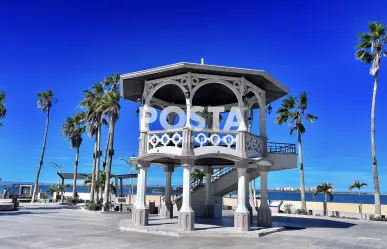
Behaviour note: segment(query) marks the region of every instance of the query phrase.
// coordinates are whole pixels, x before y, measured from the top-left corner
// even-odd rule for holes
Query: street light
[[[56,163],[51,161],[48,162],[53,165],[52,166],[52,167],[57,168],[59,173],[62,173],[62,165]],[[60,178],[58,174],[58,185],[60,185]]]

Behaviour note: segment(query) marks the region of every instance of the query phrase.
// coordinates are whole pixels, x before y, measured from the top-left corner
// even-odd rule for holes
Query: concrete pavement
[[[292,229],[258,238],[206,238],[161,236],[123,231],[119,231],[118,227],[120,220],[130,218],[130,213],[93,213],[81,210],[77,208],[46,204],[45,206],[37,205],[22,207],[17,211],[0,212],[0,248],[155,248],[159,249],[166,248],[266,248],[330,248],[387,248],[387,224],[375,222],[362,222],[347,220],[336,220],[345,224],[316,221],[317,219],[307,220],[303,217],[295,217],[313,225],[305,229]],[[276,222],[296,222],[283,219],[281,215],[274,218]],[[339,228],[331,228],[337,225]]]

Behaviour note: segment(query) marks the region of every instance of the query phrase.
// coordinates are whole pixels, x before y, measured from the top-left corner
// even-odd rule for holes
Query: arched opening
[[[180,120],[180,118],[185,118],[175,114],[167,115],[162,119],[160,119],[164,117],[160,114],[166,107],[171,106],[175,106],[179,108],[185,106],[186,102],[184,93],[182,88],[177,85],[173,83],[169,83],[161,86],[160,88],[156,89],[154,93],[152,93],[147,97],[151,99],[151,106],[156,109],[157,119],[149,124],[149,130],[166,130],[170,128],[169,125],[173,126],[174,125],[179,124],[179,127],[183,127],[185,124],[185,119]],[[167,103],[160,104],[159,101],[167,102]],[[164,125],[167,123],[168,125]]]
[[[238,103],[238,99],[234,92],[228,87],[222,84],[214,82],[215,83],[209,83],[199,87],[195,92],[191,102],[195,106],[214,106],[225,105],[229,104]]]

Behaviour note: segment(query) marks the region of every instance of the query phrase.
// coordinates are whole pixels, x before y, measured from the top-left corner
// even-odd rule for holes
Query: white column
[[[171,194],[171,185],[172,171],[168,172],[166,172],[166,181],[165,198],[165,202],[167,203],[171,203],[171,198],[170,200]]]
[[[247,168],[239,168],[237,169],[238,173],[238,181],[237,200],[237,208],[235,211],[235,212],[246,213],[248,212],[248,210],[246,206],[247,199],[246,196],[247,191],[246,190],[247,172]]]
[[[191,206],[191,170],[194,165],[194,161],[192,160],[184,159],[183,161],[182,159],[183,175],[183,196],[182,205],[179,211],[178,220],[179,228],[184,231],[190,231],[194,230],[194,226],[195,216],[194,212]]]
[[[166,174],[166,185],[165,190],[164,203],[161,204],[160,209],[160,213],[159,213],[161,217],[172,218],[173,218],[173,205],[171,201],[171,182],[172,174],[174,170],[174,166],[173,165],[169,165],[163,169]]]
[[[260,124],[259,124],[260,126],[260,136],[264,136],[265,138],[266,134],[266,114],[264,106],[262,109],[261,107],[260,114],[260,120],[259,118]]]
[[[259,226],[267,227],[271,227],[272,225],[271,212],[270,208],[268,204],[268,195],[267,180],[267,176],[269,169],[268,167],[262,167],[260,172],[261,188],[261,202],[258,213],[258,218]]]
[[[149,211],[146,205],[146,186],[147,174],[147,170],[149,166],[149,162],[141,162],[141,164],[138,164],[139,172],[138,179],[137,194],[135,207],[133,211],[134,212],[132,217],[133,219],[133,224],[137,226],[146,226],[148,225],[149,215]]]
[[[250,229],[250,213],[246,205],[248,200],[247,199],[247,191],[246,189],[248,181],[247,176],[247,172],[248,162],[244,161],[242,161],[237,163],[236,168],[237,166],[238,176],[238,190],[237,209],[235,210],[234,217],[234,227],[239,231],[249,231]]]
[[[210,172],[206,172],[205,175],[206,180],[205,191],[205,203],[206,205],[210,205],[212,204],[211,193],[211,174]]]
[[[138,172],[137,179],[136,196],[136,200],[133,206],[133,208],[136,208],[137,204],[138,206],[139,200],[139,193],[141,189],[141,185],[142,181],[140,181],[141,177],[141,172],[139,168],[137,168]]]
[[[261,192],[260,190],[261,196],[261,200],[260,209],[263,208],[269,208],[268,201],[267,177],[268,172],[266,171],[261,171],[260,173],[261,183],[260,181],[261,188]]]
[[[193,210],[191,207],[191,182],[192,178],[191,175],[191,171],[192,167],[184,167],[183,170],[183,196],[182,205],[180,211],[181,212],[193,212]]]
[[[213,217],[214,215],[214,203],[212,199],[211,188],[211,178],[213,171],[213,170],[211,166],[206,166],[205,168],[204,166],[205,180],[206,178],[205,193],[204,212],[204,216],[207,217]]]
[[[136,209],[146,209],[146,189],[147,171],[147,167],[141,167],[140,170],[139,179],[138,179],[141,184],[140,185],[140,189],[136,190],[139,192],[137,192],[138,204],[136,205]]]

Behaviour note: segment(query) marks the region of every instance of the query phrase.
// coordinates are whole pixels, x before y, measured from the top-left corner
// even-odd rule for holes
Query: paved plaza
[[[168,248],[288,248],[387,248],[387,223],[330,219],[326,220],[319,218],[312,219],[304,217],[274,216],[273,222],[286,226],[292,225],[306,228],[294,228],[261,237],[251,238],[241,238],[175,237],[124,231],[119,230],[120,221],[131,217],[130,213],[93,213],[76,208],[56,205],[28,205],[16,211],[6,212],[0,212],[0,248],[155,248],[159,249]]]

